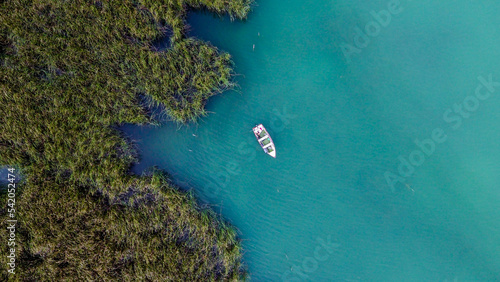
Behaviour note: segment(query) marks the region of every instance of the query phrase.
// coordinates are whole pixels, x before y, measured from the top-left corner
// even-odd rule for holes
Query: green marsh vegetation
[[[186,36],[184,20],[188,9],[201,8],[236,19],[245,19],[251,4],[250,0],[212,1],[179,0],[105,1],[42,1],[0,1],[0,141],[0,164],[16,165],[22,169],[24,177],[16,192],[17,244],[16,275],[9,278],[5,269],[0,275],[0,279],[33,280],[112,280],[189,281],[238,280],[246,275],[241,262],[241,249],[235,230],[209,209],[202,209],[190,194],[179,191],[163,172],[155,171],[143,177],[129,175],[128,170],[137,157],[133,146],[115,127],[124,123],[144,124],[155,123],[149,106],[162,105],[171,120],[181,123],[193,121],[205,113],[204,107],[208,98],[233,86],[230,56],[207,43]],[[170,48],[160,52],[152,44],[170,33]],[[4,222],[6,216],[6,197],[1,195],[0,212]],[[7,232],[0,232],[1,242],[7,242]],[[6,256],[1,256],[0,263],[6,268]],[[7,244],[1,244],[2,253],[7,253]],[[142,97],[147,97],[148,105],[144,105]]]

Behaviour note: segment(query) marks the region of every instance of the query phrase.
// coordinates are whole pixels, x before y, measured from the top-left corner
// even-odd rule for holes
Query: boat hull
[[[276,158],[276,149],[271,137],[268,132],[262,124],[259,124],[253,128],[254,135],[255,135],[259,143],[259,144],[266,154],[270,155],[274,158]]]

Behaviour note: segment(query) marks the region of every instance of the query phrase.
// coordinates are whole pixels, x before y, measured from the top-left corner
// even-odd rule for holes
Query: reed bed
[[[246,0],[214,1],[167,0],[77,1],[18,0],[0,2],[0,127],[0,164],[15,165],[22,169],[24,177],[17,192],[18,242],[16,280],[64,281],[89,280],[211,281],[244,279],[246,274],[241,261],[241,248],[235,229],[212,211],[200,208],[191,194],[179,191],[162,171],[154,171],[151,175],[139,177],[129,174],[130,165],[138,158],[134,146],[114,128],[122,123],[145,124],[154,123],[149,106],[161,105],[172,121],[180,123],[192,122],[205,113],[204,107],[208,98],[234,86],[232,79],[232,65],[230,56],[207,43],[186,36],[184,19],[188,8],[202,8],[237,19],[245,19],[252,3]],[[167,50],[159,52],[152,45],[169,31],[171,44]],[[6,220],[6,197],[0,192],[0,216]],[[9,278],[5,269],[0,275],[1,280]],[[7,232],[1,232],[0,237],[5,241]],[[5,255],[0,262],[6,267]],[[150,105],[144,105],[143,100],[150,101]]]

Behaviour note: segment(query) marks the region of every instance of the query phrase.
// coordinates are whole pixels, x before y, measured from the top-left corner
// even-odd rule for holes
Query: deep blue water
[[[278,1],[260,0],[246,22],[232,22],[204,13],[189,13],[190,34],[209,42],[233,55],[240,89],[211,98],[206,108],[212,113],[197,123],[180,128],[169,122],[160,127],[123,127],[139,145],[142,160],[134,168],[136,174],[154,165],[167,170],[181,187],[194,190],[201,200],[209,203],[239,229],[245,250],[244,259],[254,281],[500,281],[500,145],[500,85],[494,82],[500,81],[500,2],[491,0],[399,1],[376,0],[372,1]],[[273,159],[262,152],[250,130],[256,123],[263,123],[269,130],[277,147],[277,158]],[[380,17],[377,25],[372,11]]]

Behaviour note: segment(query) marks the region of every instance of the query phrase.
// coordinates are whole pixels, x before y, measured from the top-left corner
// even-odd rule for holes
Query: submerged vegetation
[[[241,252],[234,228],[226,224],[209,210],[201,209],[190,195],[177,190],[163,173],[156,171],[145,177],[129,175],[128,170],[137,157],[133,147],[114,127],[124,123],[144,124],[153,122],[149,108],[153,105],[161,105],[174,122],[192,122],[205,113],[204,106],[209,97],[233,86],[230,56],[203,42],[186,36],[184,19],[188,8],[202,8],[243,20],[250,10],[250,0],[180,0],[68,1],[13,1],[0,1],[0,126],[0,163],[21,167],[25,177],[16,192],[17,238],[16,280],[149,280],[153,281],[176,280],[190,281],[237,280],[245,275],[241,262]],[[159,52],[152,43],[170,33],[171,47]],[[0,211],[2,218],[6,219],[6,198],[0,195]],[[5,269],[0,276],[2,280],[9,278]],[[1,231],[0,237],[5,243],[7,234]],[[3,255],[0,261],[5,268],[7,259]],[[6,254],[7,244],[0,248]]]

